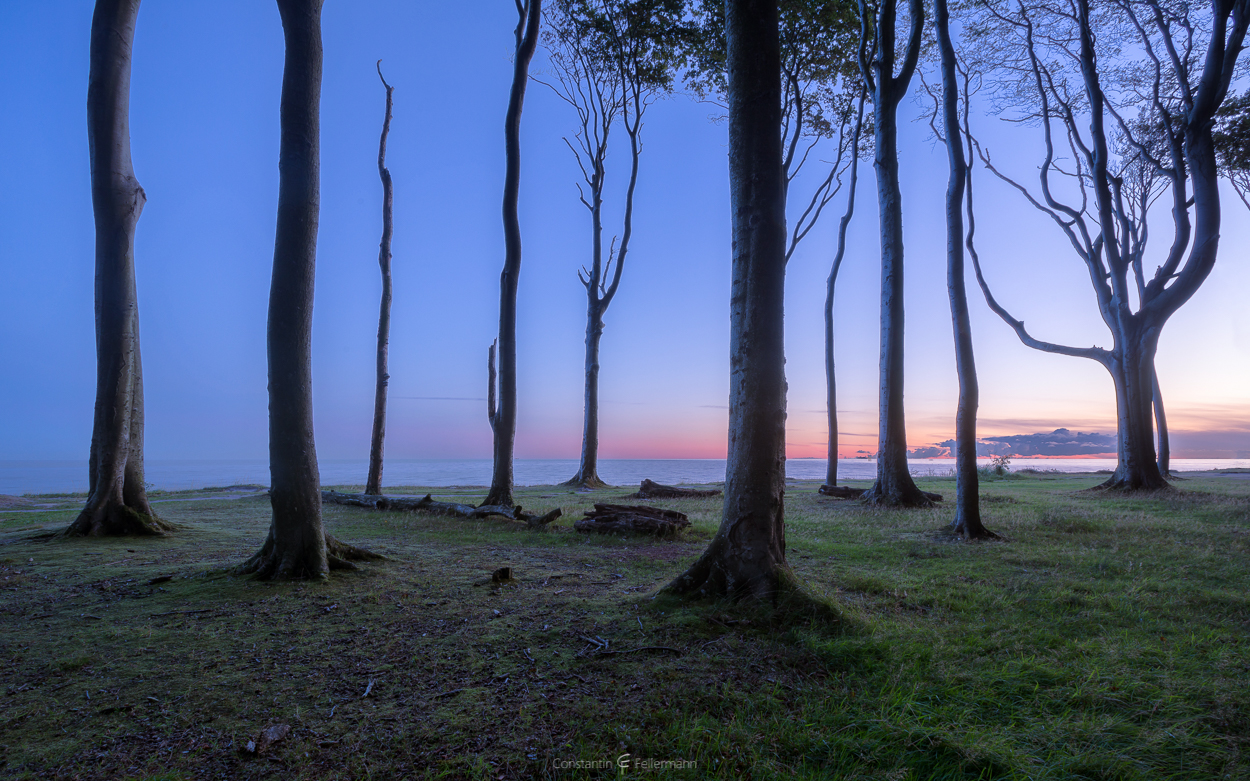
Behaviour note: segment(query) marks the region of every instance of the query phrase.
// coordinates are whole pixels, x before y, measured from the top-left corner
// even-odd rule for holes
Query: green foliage
[[[839,128],[854,120],[856,95],[860,79],[857,52],[860,27],[855,4],[844,0],[782,0],[779,7],[782,55],[783,99],[788,121],[798,135],[817,138],[832,138],[838,136]],[[724,0],[697,0],[692,8],[696,23],[690,30],[687,41],[685,75],[687,86],[702,98],[723,101],[726,90],[726,46],[724,26]]]

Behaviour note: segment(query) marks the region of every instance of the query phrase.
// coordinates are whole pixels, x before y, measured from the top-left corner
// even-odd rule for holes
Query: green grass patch
[[[587,493],[552,487],[523,489],[518,501],[534,511],[563,507],[567,517],[545,533],[497,520],[473,521],[326,507],[328,531],[389,557],[323,583],[260,583],[225,574],[259,547],[269,523],[267,496],[249,486],[154,495],[156,511],[180,527],[164,539],[36,540],[72,521],[82,498],[59,496],[5,498],[0,518],[0,777],[108,779],[544,778],[1079,779],[1205,779],[1250,777],[1250,657],[1246,629],[1250,624],[1250,482],[1233,475],[1186,476],[1181,493],[1132,497],[1085,491],[1100,478],[1039,473],[983,484],[985,521],[1005,542],[965,544],[946,533],[950,508],[892,512],[816,495],[817,483],[792,483],[787,498],[788,560],[805,592],[798,616],[724,604],[688,604],[651,597],[700,554],[719,522],[719,498],[655,502],[689,514],[693,524],[677,541],[581,535],[570,524],[596,501],[622,501],[626,488]],[[290,725],[290,735],[260,755],[245,750],[268,726]],[[514,568],[516,585],[474,586],[501,565]],[[920,485],[953,498],[953,480],[931,475]],[[435,489],[439,498],[480,501],[474,489]]]

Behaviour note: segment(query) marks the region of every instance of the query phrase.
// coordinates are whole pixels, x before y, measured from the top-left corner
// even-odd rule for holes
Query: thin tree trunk
[[[834,306],[836,281],[845,254],[847,232],[854,213],[858,178],[859,147],[863,124],[863,118],[866,93],[860,93],[857,114],[850,151],[852,156],[848,181],[848,197],[846,211],[839,221],[837,247],[828,278],[824,308],[825,339],[824,343],[827,395],[827,415],[828,425],[826,485],[833,486],[837,485],[839,436],[836,403],[836,384],[834,332]]]
[[[90,494],[84,509],[63,534],[69,536],[142,535],[163,534],[174,527],[156,518],[147,500],[143,479],[143,393],[134,262],[134,233],[146,198],[134,174],[130,152],[129,99],[132,52],[139,0],[98,0],[92,17],[89,85],[87,105],[93,206],[96,232],[95,312],[96,316],[97,383],[89,477]]]
[[[965,285],[964,248],[965,237],[963,211],[969,172],[964,150],[964,138],[959,118],[959,90],[955,53],[949,30],[949,18],[946,0],[935,0],[935,25],[940,53],[943,89],[941,105],[950,172],[946,197],[948,273],[947,278],[960,391],[956,419],[956,492],[955,515],[951,528],[966,539],[995,537],[982,524],[979,505],[979,484],[976,460],[976,427],[979,390],[975,364],[969,310]]]
[[[728,0],[726,7],[729,120],[729,157],[733,223],[733,272],[731,302],[731,351],[729,437],[723,518],[719,530],[698,561],[666,587],[667,593],[775,600],[794,581],[785,559],[784,514],[785,422],[786,412],[783,329],[786,223],[781,141],[780,55],[777,0]]]
[[[1157,375],[1157,370],[1155,370],[1153,380],[1153,404],[1154,416],[1158,438],[1158,449],[1157,466],[1162,477],[1167,478],[1170,474],[1170,443],[1164,405],[1161,395],[1161,391]]]
[[[327,578],[331,568],[352,567],[346,560],[373,556],[345,545],[324,534],[321,512],[321,495],[313,429],[311,348],[312,315],[319,208],[319,110],[322,62],[320,19],[322,0],[278,0],[286,48],[281,100],[280,177],[276,236],[267,333],[269,384],[271,488],[272,523],[262,549],[236,570],[240,574],[254,574],[260,578]]]
[[[492,423],[494,438],[492,483],[484,504],[513,505],[513,459],[517,413],[516,382],[516,304],[522,250],[518,211],[520,172],[520,122],[528,76],[528,68],[536,47],[541,19],[541,0],[527,0],[524,7],[518,5],[520,19],[516,32],[516,49],[513,80],[505,123],[506,155],[506,171],[503,202],[503,216],[506,251],[505,263],[501,276],[501,289],[498,346],[498,408],[493,410]]]
[[[881,321],[879,409],[879,437],[876,482],[865,496],[865,501],[879,505],[920,507],[932,504],[915,485],[909,473],[903,399],[904,381],[904,264],[901,192],[898,169],[897,124],[897,107],[911,80],[920,48],[920,30],[923,24],[923,3],[919,0],[909,0],[912,34],[899,75],[894,75],[894,30],[897,0],[883,0],[880,4],[877,32],[879,41],[877,59],[873,64],[875,92],[873,103],[876,150],[874,166],[877,174],[881,249]]]
[[[381,484],[389,377],[388,360],[390,313],[392,297],[391,250],[393,227],[393,190],[391,174],[385,165],[386,146],[392,114],[392,99],[393,89],[382,76],[379,59],[378,72],[386,91],[386,108],[379,146],[378,167],[383,189],[383,228],[380,246],[379,263],[381,271],[382,285],[377,346],[377,363],[375,403],[368,477],[365,492],[372,495],[382,495]]]
[[[578,472],[566,485],[587,489],[603,488],[607,485],[597,474],[598,421],[599,361],[600,341],[603,333],[602,304],[596,292],[596,287],[588,285],[589,291],[585,345],[584,423],[582,451]]]

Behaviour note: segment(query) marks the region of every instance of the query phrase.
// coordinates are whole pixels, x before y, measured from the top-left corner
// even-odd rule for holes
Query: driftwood
[[[722,491],[718,489],[704,490],[683,488],[658,484],[648,479],[643,479],[639,491],[631,498],[676,498],[707,497],[720,495]]]
[[[848,486],[835,486],[823,485],[817,490],[821,495],[830,496],[835,498],[850,499],[856,499],[861,497],[868,489],[850,487]],[[925,497],[932,501],[942,501],[944,497],[940,494],[922,491]]]
[[[600,504],[594,504],[595,510],[585,512],[586,517],[573,523],[577,531],[587,532],[644,534],[658,536],[671,536],[681,529],[690,526],[687,516],[679,512],[646,506],[635,506]]]
[[[481,519],[495,516],[526,523],[529,528],[542,527],[562,516],[562,510],[557,508],[541,516],[524,511],[520,505],[509,507],[494,505],[473,506],[464,504],[435,501],[429,493],[422,498],[400,497],[388,497],[380,495],[348,494],[332,491],[322,491],[323,502],[371,509],[410,512],[458,517],[469,519]]]

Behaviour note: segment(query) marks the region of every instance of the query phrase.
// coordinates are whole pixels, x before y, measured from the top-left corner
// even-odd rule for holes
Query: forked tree
[[[144,410],[134,258],[134,230],[147,197],[134,175],[130,151],[129,102],[132,47],[140,0],[97,0],[93,16],[90,39],[90,69],[87,105],[92,197],[96,231],[95,288],[97,383],[92,440],[89,463],[89,497],[83,511],[63,533],[67,536],[150,535],[169,532],[173,527],[155,516],[145,495],[143,446]]]
[[[378,74],[386,93],[384,120],[379,143],[378,168],[383,191],[382,226],[379,259],[382,283],[377,344],[375,402],[369,468],[365,493],[375,495],[382,494],[381,484],[389,378],[388,361],[390,314],[392,298],[391,250],[393,231],[393,187],[391,175],[385,164],[386,151],[393,106],[393,87],[387,83],[380,70],[380,59],[377,64]]]
[[[641,135],[644,115],[653,101],[671,91],[684,0],[557,0],[547,8],[547,28],[544,37],[555,79],[543,82],[576,111],[579,127],[572,141],[564,139],[576,157],[585,187],[578,185],[579,198],[592,219],[590,262],[577,273],[587,295],[584,385],[584,420],[581,458],[577,474],[565,484],[588,489],[606,486],[598,473],[600,343],[605,326],[603,318],[617,292],[633,234],[634,201],[642,147]],[[611,131],[618,126],[625,131],[629,143],[630,169],[624,196],[623,231],[604,248],[603,208]]]
[[[985,164],[1058,226],[1086,268],[1102,319],[1112,335],[1112,346],[1080,348],[1037,339],[992,296],[977,263],[977,273],[988,303],[1026,345],[1038,350],[1094,360],[1111,374],[1117,405],[1118,462],[1116,471],[1101,487],[1128,490],[1166,488],[1154,447],[1155,353],[1165,323],[1199,288],[1216,263],[1221,217],[1214,125],[1235,74],[1250,20],[1250,0],[1212,0],[1206,8],[1144,0],[1118,0],[1106,6],[1092,6],[1088,0],[1068,0],[1062,3],[985,3],[977,20],[982,53],[1000,68],[1001,91],[1031,109],[1027,116],[1041,127],[1044,149],[1037,190],[1027,188],[996,168],[985,151],[979,153]],[[1153,189],[1132,189],[1134,166],[1145,168],[1163,184],[1158,191],[1171,196],[1172,240],[1153,275],[1146,276],[1146,254]],[[1067,145],[1071,162],[1061,168],[1055,137]],[[1121,63],[1115,70],[1101,65],[1113,56]]]
[[[909,36],[900,61],[897,46],[898,0],[858,0],[861,19],[860,66],[864,80],[872,94],[876,169],[880,231],[881,277],[879,415],[879,435],[876,482],[863,498],[878,505],[922,507],[932,504],[913,482],[908,465],[903,396],[904,386],[904,252],[897,138],[897,109],[915,73],[921,49],[924,18],[924,0],[908,0]]]
[[[699,559],[665,588],[667,593],[775,601],[793,577],[785,558],[784,509],[786,391],[783,332],[786,226],[781,137],[780,55],[777,0],[728,0],[726,5],[729,129],[729,164],[732,219],[732,267],[729,429],[723,516],[718,531]]]
[[[516,309],[522,247],[518,210],[520,175],[520,123],[530,64],[538,42],[541,17],[541,0],[517,1],[519,20],[515,32],[514,72],[505,123],[506,167],[503,200],[503,219],[505,238],[505,260],[500,283],[500,314],[497,340],[488,353],[489,378],[488,417],[493,433],[493,466],[491,486],[483,505],[513,506],[514,479],[513,464],[517,414]]]
[[[272,522],[262,548],[235,571],[239,574],[252,574],[261,579],[326,579],[331,569],[353,569],[352,561],[379,557],[338,541],[324,532],[322,520],[320,483],[313,428],[311,337],[319,206],[319,110],[322,64],[320,20],[322,0],[277,0],[284,30],[285,54],[280,113],[279,190],[276,235],[267,332]]]

